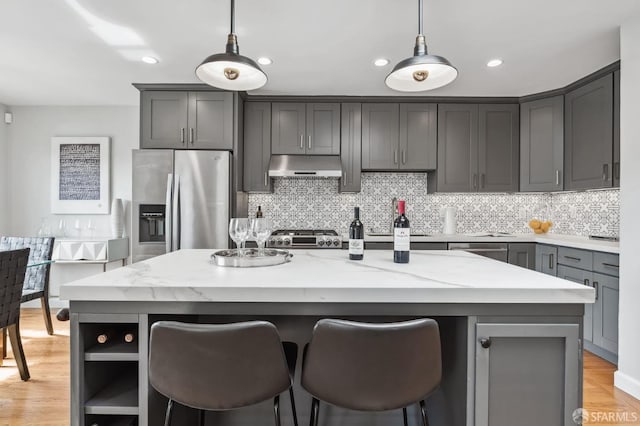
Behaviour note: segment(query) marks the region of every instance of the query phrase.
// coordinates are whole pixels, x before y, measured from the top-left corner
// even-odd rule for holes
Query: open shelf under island
[[[594,303],[595,293],[592,288],[464,252],[454,251],[412,251],[410,264],[393,264],[391,251],[366,251],[364,261],[350,261],[345,250],[295,250],[291,263],[265,268],[222,268],[209,263],[212,250],[182,250],[64,285],[60,295],[71,302],[71,425],[86,425],[98,414],[116,424],[126,416],[137,415],[138,425],[162,424],[166,400],[149,386],[147,368],[149,327],[155,321],[168,319],[187,322],[216,323],[261,319],[275,323],[283,339],[298,352],[294,374],[294,388],[300,424],[308,423],[311,397],[299,386],[302,354],[317,319],[329,317],[349,318],[361,321],[384,322],[420,317],[436,318],[440,326],[443,357],[443,380],[440,389],[426,401],[431,426],[574,425],[571,413],[582,405],[582,321],[585,303]],[[402,410],[379,413],[355,413],[324,405],[321,416],[335,418],[326,424],[357,425],[379,425],[402,424]],[[207,413],[207,425],[251,425],[272,424],[270,402],[231,412]],[[136,345],[95,347],[95,334],[110,330],[121,330],[137,327]],[[195,425],[197,416],[194,410],[177,409],[173,425]],[[409,408],[410,425],[419,425],[418,406]],[[283,424],[292,424],[289,405],[283,403]],[[116,388],[122,397],[112,394]]]

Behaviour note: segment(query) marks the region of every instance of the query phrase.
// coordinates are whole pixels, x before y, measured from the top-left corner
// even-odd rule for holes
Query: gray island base
[[[120,424],[136,420],[141,425],[161,425],[167,400],[149,386],[147,367],[149,326],[156,321],[166,319],[199,323],[220,323],[256,319],[272,321],[278,328],[288,353],[298,360],[292,373],[300,426],[309,423],[310,397],[299,385],[303,353],[317,319],[331,317],[377,322],[386,322],[428,316],[439,321],[443,356],[443,380],[440,389],[426,400],[431,426],[536,426],[573,425],[572,412],[582,404],[582,319],[585,303],[594,303],[594,289],[464,252],[438,251],[412,252],[411,264],[393,264],[390,251],[367,251],[364,261],[349,261],[345,250],[294,251],[293,262],[275,267],[242,269],[216,267],[208,261],[213,250],[182,250],[62,286],[61,296],[71,301],[71,425]],[[321,404],[320,425],[361,426],[402,425],[402,410],[379,413],[352,412]],[[273,425],[271,401],[242,410],[207,413],[207,425]],[[180,407],[176,408],[173,425],[197,425],[195,411]],[[282,397],[283,424],[293,425],[288,399]],[[410,425],[420,425],[417,406],[409,408]],[[134,329],[137,335],[133,343],[124,343],[120,336]],[[103,332],[113,337],[104,344],[96,344],[96,337]]]

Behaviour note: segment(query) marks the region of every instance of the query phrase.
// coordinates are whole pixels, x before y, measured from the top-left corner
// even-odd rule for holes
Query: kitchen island
[[[206,323],[230,322],[251,319],[267,319],[277,326],[290,354],[298,362],[292,368],[300,424],[307,424],[310,398],[299,385],[303,347],[309,341],[314,323],[324,316],[383,322],[419,317],[432,317],[440,324],[443,355],[443,380],[441,388],[426,401],[432,426],[573,425],[572,413],[582,402],[582,318],[585,303],[594,303],[594,289],[468,253],[445,251],[412,251],[410,264],[394,264],[389,251],[366,251],[364,261],[349,261],[346,250],[296,250],[290,263],[272,267],[239,269],[217,267],[209,262],[211,250],[182,250],[62,286],[61,297],[71,302],[71,417],[73,425],[103,423],[137,417],[140,425],[161,424],[166,400],[147,384],[148,330],[153,322],[166,319]],[[347,425],[380,425],[403,424],[401,411],[376,414],[354,413],[323,405],[320,423]],[[208,424],[237,425],[272,424],[270,406],[268,402],[237,412],[214,413],[207,416]],[[132,328],[138,333],[134,343],[121,343],[116,337],[111,344],[95,345],[96,336],[108,330],[114,337]],[[195,425],[195,412],[178,409],[174,424]],[[288,403],[283,402],[283,424],[291,424]],[[410,407],[410,424],[418,425],[417,407]]]

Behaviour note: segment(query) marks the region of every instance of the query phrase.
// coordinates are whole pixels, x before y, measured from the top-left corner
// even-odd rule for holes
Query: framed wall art
[[[63,214],[109,214],[110,174],[110,137],[52,137],[51,166],[52,175],[51,184],[51,207],[52,213]]]

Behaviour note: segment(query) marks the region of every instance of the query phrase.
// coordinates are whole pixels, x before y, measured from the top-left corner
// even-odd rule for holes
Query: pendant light
[[[446,58],[439,56],[427,54],[427,48],[423,31],[423,0],[418,0],[419,6],[419,31],[414,49],[414,56],[403,60],[397,64],[389,75],[385,78],[385,84],[391,89],[404,92],[414,92],[430,90],[447,85],[457,78],[458,71]]]
[[[230,34],[228,35],[225,53],[214,54],[206,58],[196,69],[196,74],[199,79],[207,84],[221,89],[233,91],[245,91],[257,89],[265,85],[267,81],[267,77],[256,62],[247,57],[240,55],[235,32],[235,0],[231,0],[231,23]]]

